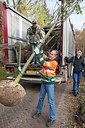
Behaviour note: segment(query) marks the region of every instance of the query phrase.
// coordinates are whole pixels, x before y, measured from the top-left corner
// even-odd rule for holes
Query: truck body
[[[3,50],[4,58],[4,63],[6,68],[8,72],[12,74],[13,75],[7,78],[11,79],[15,79],[18,74],[15,75],[15,69],[18,69],[20,63],[22,69],[24,65],[29,58],[31,54],[31,50],[30,46],[26,44],[26,36],[27,28],[31,26],[31,21],[18,12],[11,8],[6,6],[6,4],[3,4],[1,1],[0,3],[0,31],[1,29],[0,36],[0,41],[4,46]],[[68,66],[70,67],[65,66],[64,59],[65,56],[71,57],[71,56],[75,55],[75,41],[73,28],[69,18],[63,23],[63,25],[55,27],[54,29],[47,40],[46,41],[44,46],[43,47],[45,53],[48,54],[48,51],[55,49],[59,51],[59,66],[61,70],[57,77],[56,78],[55,82],[67,81],[67,77],[70,76],[71,72],[71,69],[72,65]],[[41,66],[39,65],[33,65],[29,64],[25,73],[23,74],[22,79],[22,80],[26,80],[29,82],[36,82],[40,83],[40,76],[39,72],[41,68]],[[44,27],[42,30],[42,32],[44,28],[45,33],[47,33],[49,31],[50,27]]]

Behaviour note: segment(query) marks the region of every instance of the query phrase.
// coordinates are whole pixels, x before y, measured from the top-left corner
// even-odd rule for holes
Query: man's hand
[[[34,50],[35,53],[38,54],[39,54],[39,48],[36,47]]]
[[[46,39],[40,39],[39,43],[40,42],[42,44],[44,44],[45,40]]]

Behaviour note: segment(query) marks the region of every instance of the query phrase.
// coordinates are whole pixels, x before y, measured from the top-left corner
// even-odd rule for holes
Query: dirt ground
[[[7,107],[0,104],[0,128],[45,128],[46,126],[46,121],[48,120],[49,116],[49,106],[47,101],[47,97],[46,96],[43,108],[43,112],[40,118],[36,119],[32,119],[32,114],[35,110],[38,100],[38,98],[40,86],[39,84],[31,84],[26,82],[22,82],[21,85],[25,88],[26,92],[26,95],[21,103],[16,106],[12,107]],[[55,84],[55,98],[56,108],[57,118],[55,124],[51,127],[54,128],[74,128],[73,121],[73,116],[77,109],[78,105],[78,101],[79,95],[78,97],[74,97],[71,92],[72,88],[72,81],[70,78],[67,83]]]

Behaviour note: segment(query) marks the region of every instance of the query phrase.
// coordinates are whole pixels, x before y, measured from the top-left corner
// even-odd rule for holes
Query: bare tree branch
[[[19,5],[22,0],[18,0],[17,4]]]
[[[9,0],[7,0],[7,4],[9,4]]]
[[[16,0],[13,0],[13,4],[14,8],[14,10],[16,6],[15,1]]]

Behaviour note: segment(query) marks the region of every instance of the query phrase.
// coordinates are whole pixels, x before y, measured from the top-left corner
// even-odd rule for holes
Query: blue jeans
[[[50,110],[50,118],[51,120],[55,120],[56,118],[55,104],[54,95],[54,84],[52,83],[42,82],[40,92],[39,99],[37,107],[37,111],[38,113],[42,113],[42,109],[45,97],[45,96],[47,92],[49,106]]]
[[[73,88],[74,94],[77,94],[79,90],[79,87],[80,81],[82,77],[82,72],[77,72],[79,73],[73,72]]]
[[[36,44],[35,43],[31,43],[32,52],[34,52],[35,47],[36,49]],[[33,59],[33,62],[36,63],[37,61],[37,59],[36,54]]]

